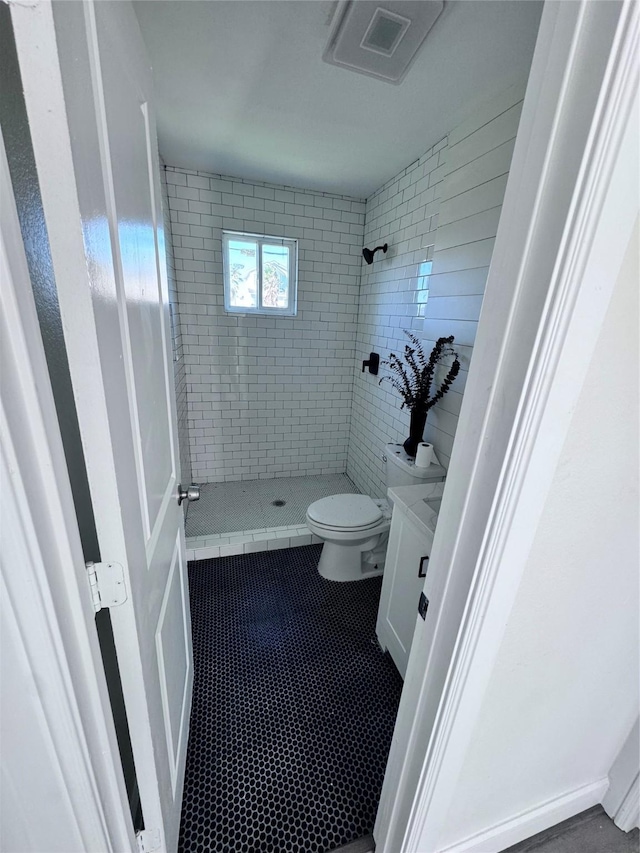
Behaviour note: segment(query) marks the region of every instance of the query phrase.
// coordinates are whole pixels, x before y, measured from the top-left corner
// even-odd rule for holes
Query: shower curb
[[[207,559],[295,547],[322,543],[317,536],[311,534],[305,524],[288,526],[241,531],[233,534],[224,534],[199,537],[186,537],[186,549],[188,561]]]

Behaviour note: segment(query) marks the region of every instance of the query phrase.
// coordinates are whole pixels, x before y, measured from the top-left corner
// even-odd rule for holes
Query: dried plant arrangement
[[[427,359],[420,338],[405,329],[406,334],[410,341],[404,348],[404,361],[394,353],[390,353],[389,358],[380,362],[390,370],[389,374],[382,377],[378,382],[389,381],[404,399],[401,408],[407,407],[411,413],[410,436],[404,444],[405,449],[410,456],[415,456],[417,444],[421,441],[428,411],[448,392],[460,370],[459,356],[453,346],[454,336],[442,337],[438,339]],[[436,368],[450,358],[453,360],[445,377],[438,387],[435,375]]]

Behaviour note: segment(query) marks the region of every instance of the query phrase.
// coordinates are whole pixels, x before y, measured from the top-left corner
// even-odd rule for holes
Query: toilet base
[[[339,582],[349,582],[379,576],[383,574],[386,543],[384,548],[377,547],[369,550],[361,550],[357,547],[325,542],[322,551],[318,567],[319,574],[326,579]]]

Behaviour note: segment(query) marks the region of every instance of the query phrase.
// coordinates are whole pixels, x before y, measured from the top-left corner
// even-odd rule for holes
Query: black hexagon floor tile
[[[194,652],[194,691],[179,848],[180,853],[232,853],[326,853],[372,832],[403,681],[389,658],[381,652],[374,637],[381,578],[337,584],[321,578],[317,571],[321,545],[192,562],[189,573]]]

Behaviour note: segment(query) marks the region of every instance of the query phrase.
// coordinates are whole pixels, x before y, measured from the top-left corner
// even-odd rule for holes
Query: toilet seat
[[[378,527],[384,516],[380,507],[368,495],[354,494],[339,494],[323,498],[311,504],[307,511],[308,518],[317,526],[325,530],[337,532],[342,531],[365,532]]]
[[[321,531],[325,531],[328,533],[352,533],[356,534],[360,533],[367,534],[371,532],[376,532],[383,520],[381,520],[365,527],[358,527],[336,526],[324,525],[314,521],[308,517],[307,521],[314,525],[314,527]]]

